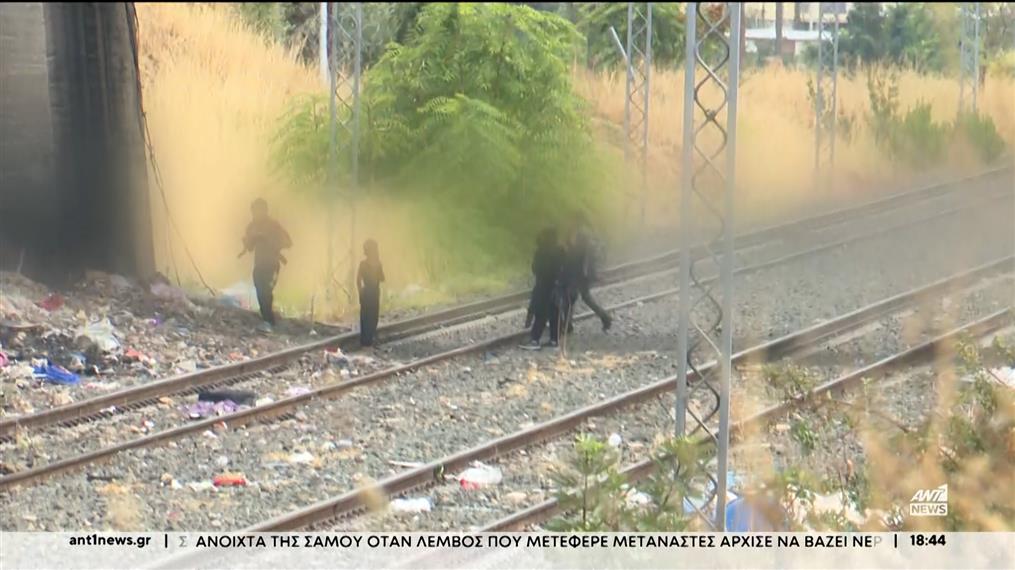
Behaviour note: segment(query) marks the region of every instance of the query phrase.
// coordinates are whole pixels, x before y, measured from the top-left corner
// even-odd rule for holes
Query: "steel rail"
[[[322,398],[332,399],[356,388],[376,383],[431,364],[448,360],[463,355],[479,352],[524,338],[525,330],[499,336],[424,357],[406,364],[389,368],[359,377],[316,388],[307,393],[223,415],[204,419],[39,466],[12,473],[0,478],[0,490],[41,480],[59,473],[84,466],[127,450],[145,447],[181,438],[210,429],[221,423],[232,426],[244,425],[258,419],[278,417],[300,406]],[[747,274],[841,247],[847,244],[889,233],[948,215],[966,207],[961,207],[927,217],[879,229],[873,232],[840,240],[739,269],[737,275]],[[618,310],[657,300],[676,294],[678,289],[672,288],[610,306],[608,310]],[[987,265],[993,268],[1011,261],[1011,257]],[[586,319],[592,316],[590,311],[574,317],[578,319]],[[103,406],[116,405],[107,398],[101,398]],[[701,281],[706,282],[716,280],[714,276]],[[282,351],[288,353],[296,349]]]
[[[784,415],[806,402],[810,402],[827,393],[844,391],[864,381],[880,381],[898,369],[933,360],[939,354],[951,350],[950,345],[958,337],[965,334],[980,337],[993,333],[1012,321],[1012,309],[1003,309],[983,318],[959,327],[935,338],[819,385],[804,395],[771,406],[731,425],[731,437],[737,438],[750,429]],[[561,511],[555,498],[543,502],[512,514],[480,528],[477,532],[502,532],[526,529],[550,519]],[[633,464],[620,471],[628,481],[638,481],[654,472],[656,465],[650,458]]]
[[[394,496],[425,486],[440,482],[440,474],[463,469],[474,461],[489,460],[545,440],[555,438],[574,429],[590,418],[606,415],[622,408],[638,404],[675,389],[676,375],[574,411],[567,414],[386,478],[371,486],[352,490],[338,496],[252,526],[240,532],[281,532],[309,527],[322,522],[342,518],[366,510],[371,496]],[[925,299],[930,299],[966,284],[973,283],[998,270],[1012,271],[1014,257],[1007,258],[878,302],[845,315],[737,353],[734,362],[749,360],[771,360],[788,355],[844,333]],[[990,324],[996,324],[1010,317],[1009,310],[992,315]],[[716,365],[714,361],[699,368],[702,373]],[[926,349],[917,348],[906,352],[922,354]],[[689,374],[689,382],[693,380],[693,374]]]
[[[255,374],[283,368],[308,353],[354,342],[357,336],[353,332],[286,349],[246,361],[211,368],[125,389],[32,414],[0,419],[0,439],[11,439],[19,430],[92,421],[153,403],[160,397],[195,391],[199,389],[232,384],[248,380]],[[431,314],[398,321],[384,325],[386,339],[402,338],[491,314],[495,303],[505,308],[525,298],[530,293],[526,291],[503,297],[472,303]],[[853,236],[798,254],[791,254],[761,265],[745,269],[754,270],[797,259],[802,255],[814,254],[930,221],[975,207],[981,203],[975,199],[964,204],[930,216],[879,229],[859,236]],[[762,230],[744,238],[747,243],[740,245],[745,248],[763,243],[779,233],[810,224],[828,224],[857,209],[848,209]],[[664,259],[668,255],[675,260],[677,253],[673,253],[612,268],[604,284],[653,274],[650,269],[658,265],[665,266]],[[941,187],[936,186],[893,196],[857,207],[867,214],[889,202],[912,198],[917,191],[921,197],[940,195]],[[1012,193],[1006,189],[1002,192],[993,192],[983,199],[1003,198]],[[996,174],[1004,169],[978,175],[985,176]],[[706,255],[703,246],[697,254]],[[622,308],[627,305],[622,304],[611,308]],[[662,273],[673,268],[657,270]]]

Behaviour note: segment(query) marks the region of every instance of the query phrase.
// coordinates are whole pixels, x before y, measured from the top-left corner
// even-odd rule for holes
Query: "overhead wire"
[[[139,22],[136,10],[132,3],[124,2],[127,23],[130,30],[129,37],[136,76],[139,108],[144,140],[155,183],[160,195],[165,216],[171,231],[175,233],[183,248],[186,256],[199,281],[213,296],[217,296],[217,291],[207,283],[188,246],[172,215],[169,205],[153,145],[144,104],[139,57],[138,38]],[[167,244],[171,261],[175,271],[177,283],[180,284],[179,274],[172,248],[172,239],[167,237]]]

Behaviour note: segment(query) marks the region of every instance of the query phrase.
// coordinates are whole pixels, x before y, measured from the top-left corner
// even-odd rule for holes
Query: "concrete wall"
[[[44,11],[42,3],[0,3],[0,262],[5,268],[19,263],[24,242],[46,242],[46,229],[40,225],[47,210],[56,198],[54,173],[55,145],[52,122]]]
[[[0,269],[10,270],[24,255],[24,273],[55,285],[76,279],[85,268],[147,277],[154,268],[139,91],[133,48],[133,5],[129,3],[23,3],[0,5],[0,35],[4,44],[0,52],[0,128],[0,168]]]

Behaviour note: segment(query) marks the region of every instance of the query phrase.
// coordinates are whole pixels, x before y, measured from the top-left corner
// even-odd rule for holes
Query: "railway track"
[[[216,367],[137,386],[28,415],[10,417],[0,420],[0,440],[10,439],[20,430],[58,426],[66,426],[92,421],[154,404],[159,398],[230,386],[283,370],[307,354],[330,348],[354,345],[358,335],[350,332],[245,361]],[[951,192],[967,183],[989,181],[1008,172],[1011,168],[1001,168],[955,181],[894,195],[857,206],[766,228],[738,237],[738,250],[745,250],[804,231],[828,227],[874,214],[879,214],[948,196]],[[528,295],[528,290],[513,293],[383,325],[378,332],[386,343],[518,308]],[[603,286],[674,270],[680,251],[675,250],[659,255],[613,267],[602,272]],[[843,240],[832,247],[867,237],[876,237],[897,228],[928,222],[973,206],[977,200],[968,199],[966,204],[948,209],[944,212],[908,223],[886,228],[852,239]],[[1010,189],[989,188],[984,199],[1010,196]],[[699,245],[691,254],[696,258],[704,257],[704,247]],[[828,250],[814,248],[811,254]]]
[[[0,479],[0,490],[39,481],[58,473],[89,465],[127,450],[159,444],[209,430],[222,423],[234,428],[258,420],[284,417],[298,407],[319,399],[338,397],[356,388],[380,382],[413,370],[467,354],[479,352],[520,339],[525,333],[520,331],[495,337],[428,356],[403,365],[385,369],[374,373],[321,387],[308,393],[226,415],[188,423],[145,436],[9,474]],[[792,260],[836,249],[848,243],[890,233],[906,227],[923,224],[952,213],[957,210],[954,208],[923,218],[881,228],[874,232],[835,241],[740,269],[737,273],[742,275],[777,266]],[[676,293],[676,288],[634,298],[609,308],[618,310],[665,298]],[[577,316],[581,319],[592,317],[590,312]],[[108,405],[109,400],[104,399],[103,404]]]
[[[604,416],[645,402],[674,390],[675,377],[669,377],[536,425],[388,477],[371,486],[353,490],[294,512],[248,527],[243,532],[273,532],[325,528],[339,520],[366,512],[378,496],[393,497],[441,483],[442,475],[464,469],[474,461],[492,460],[567,434],[591,418]],[[811,350],[814,346],[851,333],[880,319],[931,298],[936,298],[958,289],[972,286],[989,276],[1013,271],[1015,258],[1003,259],[917,289],[878,302],[848,314],[740,352],[734,358],[735,363],[769,361]],[[863,378],[875,378],[895,369],[932,356],[941,345],[960,333],[979,335],[995,331],[1011,323],[1011,309],[1007,308],[942,336],[923,343],[816,388],[811,397],[833,390],[841,390]],[[514,516],[510,525],[498,528],[522,528],[529,521],[553,512],[554,504],[549,501]],[[775,405],[736,424],[736,430],[781,414],[801,402],[789,401]],[[650,464],[646,462],[628,468],[632,476],[644,475]],[[708,370],[714,363],[702,369]]]
[[[141,437],[11,473],[0,479],[0,490],[40,480],[58,473],[88,465],[127,450],[159,444],[203,432],[223,423],[235,427],[257,420],[284,417],[296,408],[318,399],[335,398],[355,388],[376,383],[416,369],[463,355],[482,351],[520,339],[524,332],[514,332],[427,356],[404,365],[392,367],[360,377],[320,387],[308,393],[226,415],[189,423]],[[967,204],[963,207],[956,207],[921,218],[890,226],[882,226],[873,232],[830,242],[808,250],[793,253],[740,269],[739,274],[747,274],[802,258],[833,250],[845,244],[886,234],[908,227],[923,225],[971,206]],[[674,288],[635,298],[613,306],[612,310],[622,309],[661,299],[677,292]],[[109,398],[101,398],[101,405],[110,405]],[[87,401],[78,404],[100,405],[95,402]],[[579,319],[589,318],[590,314],[582,314]],[[76,423],[81,419],[75,417],[69,421]],[[101,413],[95,419],[102,419]]]
[[[965,336],[983,338],[1013,324],[1013,310],[1008,308],[961,326],[939,336],[823,383],[798,399],[788,400],[768,407],[732,424],[730,428],[731,443],[735,443],[743,434],[786,415],[806,402],[812,402],[825,395],[846,392],[864,382],[878,382],[889,378],[900,370],[934,361],[938,356],[951,354],[956,340]],[[550,499],[499,519],[479,528],[476,532],[503,532],[528,530],[543,524],[562,512],[556,499]],[[646,459],[627,466],[621,471],[628,481],[636,482],[654,473],[656,466],[651,460]]]

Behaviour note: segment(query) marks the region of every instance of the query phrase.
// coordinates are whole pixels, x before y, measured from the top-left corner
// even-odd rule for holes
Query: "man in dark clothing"
[[[243,249],[237,257],[241,257],[250,251],[254,252],[253,282],[256,290],[260,312],[263,322],[261,328],[266,332],[270,331],[275,322],[273,310],[273,290],[281,264],[287,263],[280,251],[292,246],[291,238],[284,228],[275,220],[269,217],[267,203],[262,199],[256,199],[251,206],[252,220],[246,230],[243,240]]]
[[[364,252],[365,258],[359,266],[357,274],[357,285],[359,294],[361,323],[360,334],[360,346],[365,347],[370,347],[374,345],[379,316],[380,296],[380,284],[385,280],[383,268],[379,256],[379,250],[377,242],[370,238],[364,244]]]
[[[590,288],[595,278],[595,260],[594,243],[584,218],[579,215],[573,221],[566,255],[561,276],[561,310],[567,323],[567,332],[573,332],[572,320],[574,304],[579,296],[590,309],[600,318],[603,330],[608,331],[612,324],[612,318],[592,297]]]
[[[558,343],[559,321],[558,306],[554,297],[564,257],[564,252],[557,242],[556,231],[550,227],[541,232],[532,264],[532,271],[535,277],[535,283],[530,299],[531,330],[530,341],[521,347],[530,350],[537,350],[541,348],[540,342],[545,326],[549,323],[550,335],[549,346],[556,347]]]

